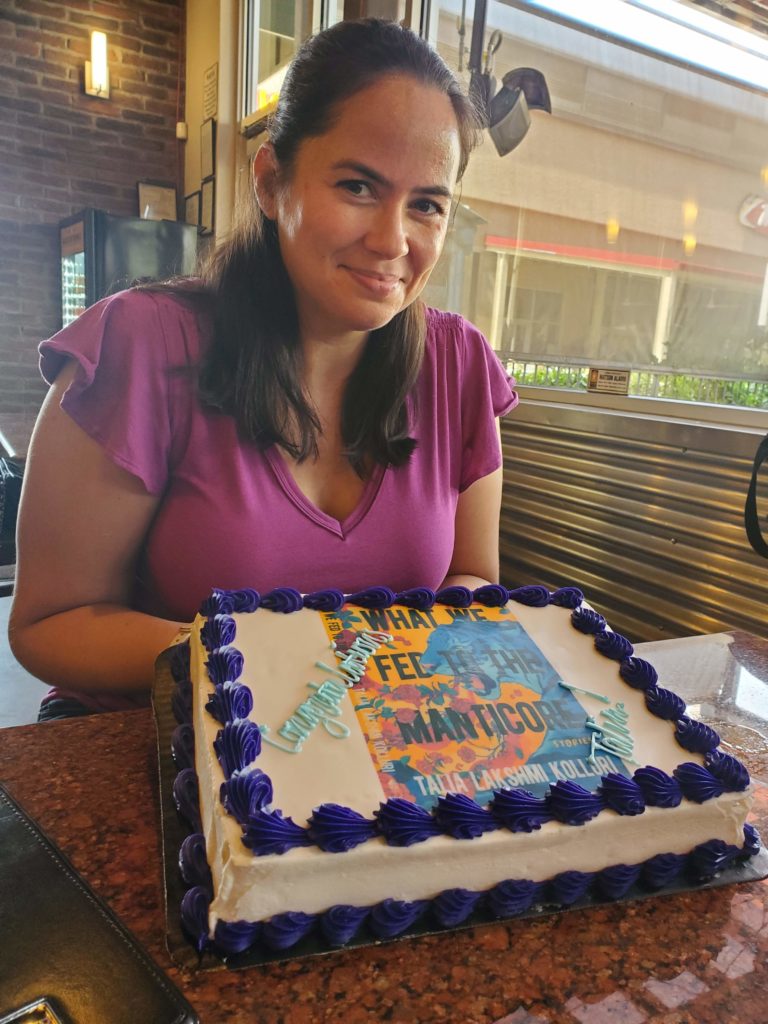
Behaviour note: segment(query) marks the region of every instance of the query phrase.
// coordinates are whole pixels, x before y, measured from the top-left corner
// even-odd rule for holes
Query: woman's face
[[[449,98],[435,88],[423,85],[410,76],[388,76],[340,104],[332,126],[325,134],[302,141],[287,179],[279,184],[264,203],[261,189],[258,196],[265,213],[277,222],[282,257],[294,287],[303,339],[322,341],[355,340],[386,323],[419,296],[441,252],[446,233],[460,154],[458,124]],[[256,176],[274,166],[274,153],[267,146],[257,155]]]

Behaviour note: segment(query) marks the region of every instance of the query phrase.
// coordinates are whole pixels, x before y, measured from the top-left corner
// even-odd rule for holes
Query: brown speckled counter
[[[224,970],[194,974],[177,969],[165,950],[155,733],[149,711],[137,711],[0,731],[0,780],[64,852],[185,993],[205,1024],[290,1024],[406,1022],[416,1024],[608,1024],[764,1024],[768,1019],[768,882],[754,882],[506,923],[234,972]],[[767,777],[766,720],[768,716],[768,643],[741,632],[644,645],[637,649],[660,669],[661,682],[676,690],[723,734],[723,748],[740,756],[758,779]],[[768,837],[768,789],[760,786],[752,820]]]

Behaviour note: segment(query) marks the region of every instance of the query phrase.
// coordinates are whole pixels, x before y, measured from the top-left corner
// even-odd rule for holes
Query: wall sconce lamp
[[[107,38],[105,33],[100,31],[91,31],[91,60],[85,62],[85,93],[96,97],[109,98],[109,72],[107,58]]]

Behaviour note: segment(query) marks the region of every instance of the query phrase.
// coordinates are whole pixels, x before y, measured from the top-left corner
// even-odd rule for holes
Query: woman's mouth
[[[400,284],[400,277],[395,274],[387,274],[346,266],[345,268],[357,284],[374,295],[384,297],[392,293]]]

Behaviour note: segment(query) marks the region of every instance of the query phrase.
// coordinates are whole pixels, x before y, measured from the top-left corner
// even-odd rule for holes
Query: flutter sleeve
[[[61,399],[61,407],[102,448],[112,461],[140,479],[149,494],[160,494],[167,481],[173,446],[172,411],[169,393],[172,378],[168,365],[179,361],[179,355],[169,353],[167,298],[157,293],[132,291],[118,293],[91,306],[74,322],[40,345],[40,367],[42,375],[49,384],[53,383],[65,362],[70,359],[76,362],[75,376]]]
[[[470,323],[460,319],[462,361],[461,374],[461,404],[462,466],[459,488],[461,493],[478,480],[498,469],[502,462],[496,422],[497,418],[511,411],[518,403],[518,395],[514,389],[515,381],[504,369],[498,357],[481,332]]]

